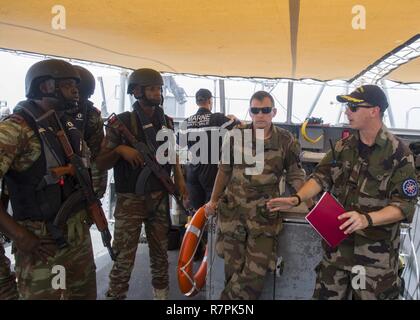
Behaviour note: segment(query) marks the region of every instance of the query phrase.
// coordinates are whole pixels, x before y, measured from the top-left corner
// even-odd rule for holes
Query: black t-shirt
[[[368,159],[373,150],[375,146],[376,145],[369,146],[365,144],[359,139],[358,144],[358,149],[360,157],[366,160]]]
[[[196,113],[185,120],[181,125],[179,135],[179,142],[181,146],[185,146],[185,141],[190,151],[195,144],[200,142],[201,137],[206,133],[208,145],[208,154],[207,161],[203,160],[206,158],[201,158],[200,149],[196,149],[198,152],[194,152],[193,156],[200,156],[200,162],[198,165],[212,164],[212,155],[216,151],[220,157],[220,152],[223,136],[226,130],[231,130],[238,122],[230,119],[222,113],[211,113],[207,108],[199,108]],[[182,140],[181,135],[185,135]],[[204,147],[204,143],[200,145]],[[213,163],[215,166],[218,163]]]

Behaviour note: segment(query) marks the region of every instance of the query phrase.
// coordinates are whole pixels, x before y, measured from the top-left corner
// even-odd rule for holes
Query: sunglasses
[[[268,114],[272,112],[273,107],[262,107],[264,108],[251,107],[250,110],[251,113],[255,115],[260,113],[261,111],[264,114]]]
[[[356,112],[361,108],[373,108],[377,106],[371,106],[361,105],[353,103],[347,103],[347,107],[352,113]]]

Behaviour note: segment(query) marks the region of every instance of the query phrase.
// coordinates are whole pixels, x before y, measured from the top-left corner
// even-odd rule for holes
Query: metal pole
[[[392,106],[390,103],[388,91],[386,86],[385,81],[384,79],[381,80],[382,88],[387,98],[389,105],[387,109],[387,111],[389,118],[390,124],[392,128],[395,128],[395,122],[392,110]]]
[[[220,99],[220,111],[221,113],[225,113],[226,112],[225,99],[225,86],[224,81],[223,79],[219,79],[219,83]]]
[[[336,121],[336,124],[339,124],[340,122],[341,116],[343,112],[343,108],[341,107],[339,112],[338,117]],[[349,83],[347,83],[345,92],[344,93],[344,94],[348,94],[349,92]]]
[[[128,72],[124,71],[123,70],[120,74],[120,87],[119,104],[118,113],[120,113],[124,112],[125,108],[125,103],[126,87]]]
[[[406,113],[406,117],[405,128],[409,129],[408,128],[409,122],[409,116],[411,111],[415,109],[420,109],[420,107],[413,107],[409,109]]]
[[[101,113],[103,118],[107,118],[109,115],[107,108],[106,98],[104,86],[103,79],[101,76],[97,78],[100,85],[102,98],[101,109]]]
[[[215,234],[214,236],[215,231],[214,216],[210,216],[209,220],[208,231],[208,239],[207,243],[208,257],[207,262],[208,283],[207,290],[208,288],[207,297],[208,300],[212,300],[213,288],[212,278],[213,268],[212,270],[214,259],[214,248]]]
[[[214,103],[213,108],[214,112],[217,112],[217,101],[216,97],[217,85],[217,81],[218,80],[214,79],[214,88],[213,97],[214,95],[213,102]]]
[[[292,118],[293,100],[293,88],[294,84],[293,81],[289,81],[288,84],[288,91],[287,110],[286,124],[291,124],[292,122]]]
[[[324,83],[320,89],[310,109],[308,113],[306,118],[310,118],[320,98],[326,86],[326,83]]]

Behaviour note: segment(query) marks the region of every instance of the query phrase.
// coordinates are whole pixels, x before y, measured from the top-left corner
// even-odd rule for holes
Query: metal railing
[[[405,128],[409,129],[408,128],[409,120],[409,116],[412,110],[419,109],[420,109],[420,107],[413,107],[409,109],[406,113],[406,117]]]
[[[420,222],[419,218],[420,212],[420,206],[418,202],[412,224],[402,224],[401,229],[401,237],[400,256],[404,263],[404,268],[401,274],[401,277],[404,283],[403,299],[410,300],[419,300],[420,296],[420,270],[419,266],[420,246],[420,234],[419,230],[420,226]]]

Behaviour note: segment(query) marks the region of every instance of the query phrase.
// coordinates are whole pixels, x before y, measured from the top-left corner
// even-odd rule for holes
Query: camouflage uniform
[[[10,267],[11,265],[10,261],[5,254],[4,246],[3,245],[3,240],[0,232],[0,300],[14,300],[18,298],[18,295],[16,283],[16,277],[14,272],[12,272]],[[6,197],[8,197],[6,189],[1,191],[3,197],[3,193],[6,192]],[[2,189],[6,186],[2,182]]]
[[[154,289],[165,289],[169,286],[168,263],[168,256],[167,252],[168,244],[168,234],[170,226],[169,215],[169,197],[167,191],[155,191],[142,196],[132,193],[117,192],[117,197],[114,215],[115,222],[113,248],[118,254],[117,258],[109,275],[110,279],[109,289],[107,293],[107,297],[113,299],[125,299],[129,288],[129,282],[134,264],[141,231],[142,223],[144,223],[149,250],[150,266],[152,277],[152,285]],[[115,148],[119,145],[125,143],[119,132],[111,128],[107,128],[104,146],[107,150],[111,150]],[[131,127],[134,135],[138,137],[138,121],[134,110],[130,115]]]
[[[333,155],[330,150],[311,176],[326,190],[330,190],[347,211],[355,211],[362,213],[377,211],[387,206],[393,206],[400,208],[407,222],[411,223],[417,198],[413,157],[409,149],[383,126],[377,135],[374,146],[369,150],[359,152],[360,144],[357,132],[344,139],[337,142],[334,148],[337,163],[333,165]],[[400,222],[386,225],[370,227],[355,232],[334,249],[323,242],[323,259],[317,267],[317,278],[314,299],[348,299],[352,293],[354,299],[398,299],[399,287],[399,280],[397,275],[400,238]],[[353,289],[351,285],[353,279],[358,273],[351,273],[353,266],[361,266],[365,268],[366,274],[366,289]],[[410,182],[411,190],[416,194],[410,194]]]
[[[10,265],[10,260],[6,257],[5,252],[3,245],[0,242],[0,300],[14,300],[18,298],[18,295],[16,283],[16,278],[14,272],[11,272]]]
[[[92,111],[88,113],[87,126],[84,136],[87,145],[91,153],[91,164],[92,182],[94,191],[98,198],[102,198],[105,193],[108,181],[108,177],[107,170],[102,171],[97,169],[96,165],[95,160],[100,151],[101,145],[104,138],[103,122],[100,111],[92,105]],[[86,102],[90,104],[90,101]]]
[[[18,250],[14,250],[16,261],[16,272],[20,297],[24,299],[96,299],[96,275],[89,226],[86,222],[87,212],[83,210],[73,215],[67,222],[67,232],[64,232],[69,246],[56,252],[54,257],[49,258],[47,263],[40,261],[35,261],[29,256],[25,256]],[[21,173],[30,168],[41,155],[41,144],[35,133],[22,118],[13,116],[0,123],[0,179],[11,169]],[[61,265],[65,267],[66,275],[66,290],[53,290],[52,281],[55,275],[51,272],[54,265]],[[40,237],[50,239],[43,221],[34,221],[27,220],[18,222]]]
[[[224,194],[219,203],[218,224],[218,236],[216,248],[218,255],[224,258],[225,270],[225,287],[221,295],[221,299],[257,299],[262,291],[267,270],[274,270],[276,257],[277,237],[282,228],[282,220],[279,212],[271,213],[266,209],[266,203],[270,198],[279,197],[279,180],[286,170],[286,181],[296,189],[300,187],[306,175],[301,167],[299,158],[300,146],[290,133],[280,128],[273,126],[272,137],[264,142],[264,172],[259,175],[247,175],[244,169],[255,165],[237,164],[220,164],[219,169],[231,177]],[[244,152],[253,152],[248,145],[242,150],[241,146],[231,143],[231,159],[236,147],[242,156]],[[251,124],[237,127],[242,130],[252,128]],[[224,144],[229,143],[230,133],[227,133]]]
[[[161,289],[168,287],[169,282],[168,269],[168,258],[167,254],[169,222],[168,219],[169,201],[167,193],[162,192],[154,192],[146,197],[133,194],[117,194],[117,201],[114,215],[115,219],[115,223],[113,247],[118,253],[117,261],[114,265],[110,274],[110,294],[119,298],[125,298],[129,288],[129,282],[135,259],[141,231],[142,223],[144,223],[149,247],[150,263],[150,267],[152,275],[152,285],[154,288]]]

